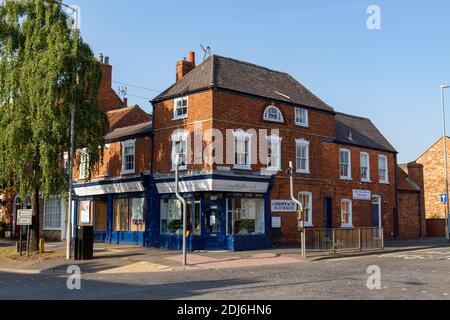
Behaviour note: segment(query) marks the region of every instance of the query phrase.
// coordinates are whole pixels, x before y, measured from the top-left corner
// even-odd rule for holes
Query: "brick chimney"
[[[423,165],[414,162],[407,164],[407,169],[408,177],[417,184],[420,188],[422,191],[424,188],[424,170]]]
[[[110,58],[101,54],[99,59],[101,64],[102,74],[101,80],[98,93],[97,102],[101,109],[106,112],[124,107],[124,102],[117,94],[112,87],[112,65],[110,65]]]
[[[187,59],[185,58],[177,62],[176,67],[176,81],[179,81],[196,67],[195,58],[195,52],[190,52],[189,55],[189,60],[185,60]]]

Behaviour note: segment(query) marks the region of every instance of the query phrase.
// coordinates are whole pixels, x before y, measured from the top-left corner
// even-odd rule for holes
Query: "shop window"
[[[141,197],[134,198],[114,199],[114,230],[124,232],[128,231],[137,232],[141,232],[145,231],[145,198]]]
[[[130,206],[131,224],[131,231],[140,232],[144,232],[145,230],[145,202],[146,204],[145,198],[130,198],[129,202]]]
[[[226,232],[227,236],[233,235],[234,234],[233,229],[233,198],[231,197],[229,198],[227,198],[226,203],[226,222]]]
[[[167,234],[182,235],[183,231],[183,227],[182,206],[180,201],[176,199],[162,199],[161,202],[161,234]],[[187,200],[187,222],[188,220],[187,229],[188,231],[195,235],[201,235],[201,220],[200,216],[201,212],[201,204],[200,200]]]
[[[61,197],[57,196],[52,196],[45,201],[44,216],[44,229],[47,230],[60,230],[61,228]]]
[[[103,231],[103,232],[107,230],[107,202],[105,201],[95,201],[94,204],[94,229],[97,231]]]
[[[234,222],[234,231],[236,235],[241,235],[264,234],[265,232],[265,221],[264,216],[265,212],[264,207],[264,199],[258,199],[235,198],[233,202]]]
[[[114,202],[114,230],[117,231],[128,231],[129,229],[128,208],[128,199],[126,198],[124,199],[115,199]]]

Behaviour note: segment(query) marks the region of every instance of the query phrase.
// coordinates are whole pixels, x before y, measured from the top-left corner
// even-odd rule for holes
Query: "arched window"
[[[268,107],[267,108],[264,113],[264,120],[267,121],[283,123],[284,121],[283,116],[281,112],[276,106],[272,105]]]

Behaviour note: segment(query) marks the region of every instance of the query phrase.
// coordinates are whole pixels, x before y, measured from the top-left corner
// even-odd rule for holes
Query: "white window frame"
[[[340,179],[343,180],[352,180],[352,163],[351,150],[347,149],[340,149],[339,152],[339,169]],[[342,175],[342,166],[344,165],[348,165],[348,175],[346,176]],[[348,154],[348,164],[344,163],[343,164],[342,155],[343,151],[344,152]]]
[[[179,120],[188,118],[189,110],[189,99],[186,95],[186,97],[182,97],[174,99],[174,107],[173,116],[173,120]],[[182,115],[178,115],[177,112],[179,108],[176,106],[178,106],[178,102],[182,102],[185,100],[186,102],[186,113]],[[181,106],[183,109],[182,105],[181,103]]]
[[[371,170],[370,161],[370,157],[369,153],[365,152],[361,152],[360,157],[361,178],[361,181],[364,182],[371,182]],[[363,171],[362,173],[363,165],[363,157],[366,157],[367,159],[367,176],[366,178],[362,177]]]
[[[280,123],[284,123],[284,118],[279,108],[274,105],[270,105],[265,109],[264,116],[264,121],[275,122]],[[276,111],[277,115],[277,119],[274,119],[269,117],[269,113],[271,110],[271,109]]]
[[[272,172],[276,172],[281,170],[281,150],[282,138],[278,136],[272,135],[273,136],[268,136],[266,137],[267,143],[267,170]],[[271,160],[270,162],[269,155],[269,145],[271,148],[272,152],[275,151],[276,153],[276,158],[277,162],[274,166]],[[269,166],[269,163],[272,163],[272,166]]]
[[[89,164],[89,155],[86,148],[82,149],[81,148],[80,155],[79,176],[79,179],[88,179],[89,175],[89,169],[90,171]]]
[[[185,165],[183,166],[179,166],[178,169],[181,170],[187,170],[188,154],[189,150],[188,149],[188,137],[189,133],[186,131],[178,131],[172,135],[172,171],[176,171],[176,158],[175,149],[177,142],[184,142],[185,144]]]
[[[63,227],[63,216],[62,218],[63,210],[63,201],[61,197],[59,196],[51,196],[49,199],[45,200],[44,205],[44,213],[43,230],[46,231],[61,231]],[[59,201],[59,228],[52,227],[48,227],[46,223],[47,223],[47,215],[48,217],[47,208],[48,202],[49,200],[54,201],[54,200]],[[57,206],[52,206],[55,207]]]
[[[122,174],[134,174],[136,171],[136,139],[132,140],[123,141],[122,144]],[[133,147],[133,169],[126,170],[126,158],[125,149],[129,147]]]
[[[379,155],[378,158],[378,168],[379,182],[382,184],[389,184],[389,172],[388,157],[384,155]],[[382,179],[381,172],[381,161],[383,158],[386,167],[385,170],[386,170],[385,179]]]
[[[314,195],[310,192],[299,192],[298,197],[299,201],[301,201],[301,196],[308,196],[309,200],[308,206],[307,207],[310,213],[307,220],[305,220],[305,227],[313,227],[313,203],[312,196]],[[302,203],[303,206],[306,207],[305,204]]]
[[[306,174],[310,174],[310,142],[304,139],[296,139],[296,171],[297,173]],[[299,148],[306,148],[306,168],[302,169],[299,165],[300,164],[299,159],[302,159],[298,157]]]
[[[341,201],[341,205],[340,209],[341,213],[341,227],[344,228],[353,228],[353,205],[352,200],[348,199],[342,199]],[[347,224],[343,223],[344,219],[343,218],[343,214],[342,207],[343,203],[348,203],[349,211],[349,223]]]
[[[295,122],[296,126],[308,128],[309,126],[309,112],[308,110],[303,108],[297,108],[299,107],[295,108]],[[304,123],[299,121],[299,117],[300,118],[298,114],[300,112],[304,112],[305,114],[305,121]]]
[[[252,166],[252,135],[249,133],[241,131],[234,131],[233,134],[233,157],[234,167],[232,168],[239,170],[251,170]],[[248,154],[247,159],[248,157],[248,163],[244,165],[236,163],[237,145],[237,140],[244,141],[244,142],[248,140]]]

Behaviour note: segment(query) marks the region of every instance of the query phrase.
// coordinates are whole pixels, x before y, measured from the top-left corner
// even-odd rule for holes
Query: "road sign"
[[[441,193],[440,198],[441,203],[446,204],[447,202],[447,196],[446,194],[442,194]]]
[[[26,209],[28,210],[18,210],[18,214],[17,223],[18,226],[31,226],[32,224],[32,210]]]

